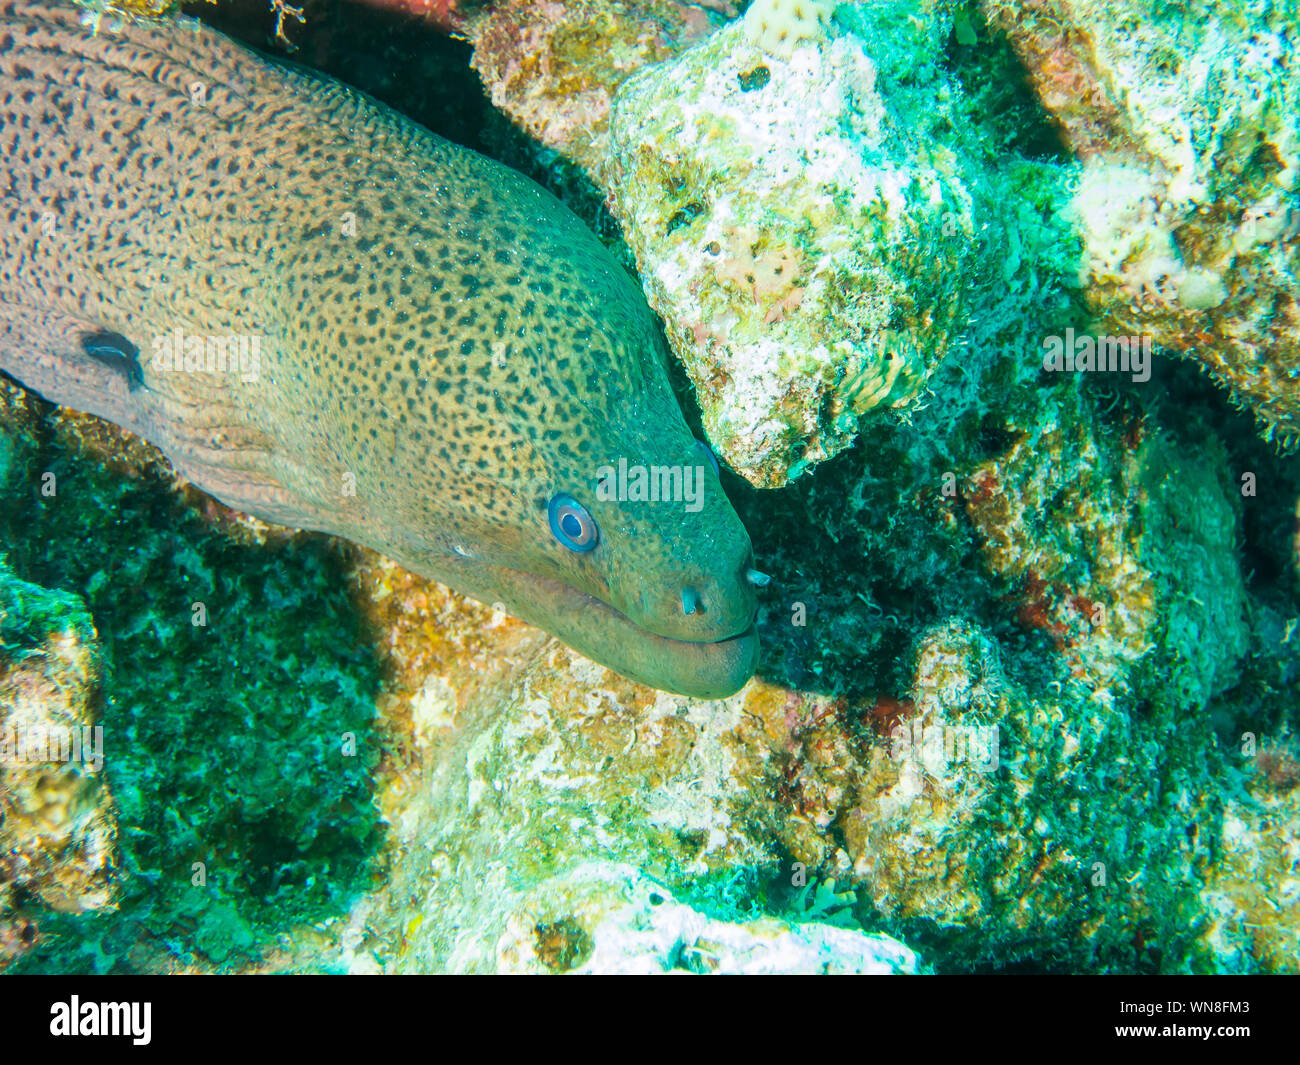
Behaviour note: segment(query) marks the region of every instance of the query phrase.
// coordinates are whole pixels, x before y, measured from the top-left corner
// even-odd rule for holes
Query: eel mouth
[[[607,603],[565,583],[547,577],[493,565],[504,606],[518,617],[547,631],[578,652],[632,680],[656,689],[698,698],[722,698],[735,693],[751,678],[757,665],[758,639],[753,618],[741,631],[721,639],[697,642],[662,636],[644,628]]]

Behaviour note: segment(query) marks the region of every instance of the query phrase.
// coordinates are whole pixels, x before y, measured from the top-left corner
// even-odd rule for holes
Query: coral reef
[[[1245,799],[1233,799],[1225,803],[1220,849],[1222,854],[1199,899],[1209,918],[1203,940],[1228,971],[1251,971],[1257,968],[1276,973],[1300,974],[1300,794],[1292,777],[1284,781],[1253,779]]]
[[[384,717],[369,778],[388,833],[377,880],[336,882],[325,907],[275,906],[276,885],[239,878],[247,859],[281,869],[307,836],[249,837],[181,797],[176,824],[193,826],[147,865],[132,831],[148,820],[143,767],[108,760],[131,858],[122,912],[76,928],[55,912],[33,915],[39,934],[18,965],[78,967],[77,944],[102,968],[387,971],[907,971],[1023,964],[1062,969],[1286,971],[1295,934],[1294,757],[1288,745],[1265,745],[1251,761],[1234,754],[1242,729],[1283,735],[1297,703],[1300,663],[1272,627],[1300,614],[1292,597],[1268,605],[1243,584],[1238,553],[1243,515],[1261,503],[1237,493],[1233,457],[1185,396],[1148,410],[1135,390],[1107,398],[1061,379],[1002,401],[996,421],[969,412],[943,437],[944,406],[926,407],[908,427],[875,426],[865,444],[784,493],[746,494],[742,507],[765,507],[775,591],[765,610],[769,676],[791,675],[798,687],[758,680],[725,702],[700,702],[643,689],[582,659],[539,632],[363,552],[353,552],[343,578],[381,665],[382,685],[354,693]],[[245,585],[269,563],[299,582],[320,564],[318,538],[264,539],[213,512],[145,545],[144,563],[165,571],[189,550],[201,560],[225,540],[223,570]],[[161,622],[149,600],[110,602],[91,595],[117,659],[105,685],[163,714],[143,693],[157,667],[124,651],[114,634]],[[94,469],[113,439],[61,414],[41,461],[10,463],[29,492],[38,469]],[[266,748],[286,829],[298,804],[323,803],[341,782],[328,761],[301,765],[313,783],[295,796],[292,747]],[[178,898],[167,868],[216,833],[224,840],[217,897]],[[159,466],[120,464],[95,482],[128,520],[168,482]],[[151,740],[145,759],[183,757],[200,790],[230,786],[216,731],[189,755]],[[322,647],[290,649],[325,623],[300,621],[262,635],[273,661],[322,664]],[[947,572],[946,595],[902,606],[878,597],[897,571],[923,589]],[[799,576],[819,529],[833,529],[848,550],[820,552],[816,577]],[[1286,518],[1300,477],[1260,471],[1278,484],[1265,501]],[[941,395],[959,395],[966,375],[950,367],[932,382]],[[897,501],[893,528],[876,528],[877,495]],[[1269,520],[1281,558],[1289,553],[1290,525]],[[51,532],[41,550],[57,560],[63,534]],[[800,495],[809,501],[802,521],[783,513]],[[792,598],[806,606],[811,624],[792,623]],[[340,694],[327,688],[313,700],[321,714]],[[164,730],[194,730],[194,720],[173,716]],[[259,760],[235,765],[244,777],[258,773]]]
[[[0,966],[32,945],[40,932],[29,899],[62,913],[80,913],[111,905],[117,861],[115,805],[102,769],[104,744],[99,712],[103,663],[95,626],[80,598],[18,580],[0,553]],[[34,402],[14,390],[0,391],[0,499],[25,488],[34,475],[37,444]]]
[[[92,617],[103,667],[95,699],[104,733],[104,762],[97,794],[111,794],[117,817],[118,909],[77,915],[27,905],[16,916],[34,922],[40,933],[15,965],[34,971],[133,971],[255,963],[290,923],[309,923],[367,885],[378,832],[370,791],[378,754],[373,724],[377,673],[346,592],[343,561],[320,537],[262,535],[190,489],[174,493],[170,470],[153,449],[94,419],[66,412],[48,413],[19,398],[36,419],[15,434],[6,418],[2,436],[20,443],[0,508],[0,530],[16,580],[37,583]],[[25,594],[21,612],[5,624],[34,626],[42,599]],[[35,685],[42,659],[27,657],[5,675]],[[100,676],[88,666],[56,677],[62,682]],[[58,711],[66,696],[39,699],[47,714]],[[81,645],[45,645],[68,655]],[[0,381],[8,405],[18,391]],[[6,801],[19,794],[6,782]]]
[[[744,25],[732,24],[681,56],[636,76],[624,85],[615,101],[605,179],[652,305],[665,320],[667,336],[696,386],[709,439],[734,469],[755,484],[773,487],[851,443],[860,416],[873,409],[904,406],[915,400],[970,312],[974,225],[971,198],[953,152],[913,135],[881,94],[875,66],[862,41],[848,34],[778,59],[748,42]]]
[[[387,904],[368,921],[391,944],[404,929],[396,955],[383,954],[385,970],[442,971],[658,971],[672,969],[708,971],[913,971],[918,963],[908,950],[882,937],[765,917],[754,896],[756,868],[769,858],[731,804],[742,791],[727,737],[742,723],[743,701],[708,704],[634,688],[550,642],[512,675],[503,702],[472,700],[457,717],[456,745],[433,765],[425,792],[406,810]],[[567,949],[548,942],[562,928]]]
[[[608,183],[630,246],[694,385],[704,428],[741,476],[726,479],[765,572],[759,677],[726,701],[699,701],[644,689],[592,664],[532,628],[373,555],[244,519],[179,483],[153,450],[94,420],[50,409],[0,382],[0,613],[0,719],[55,680],[41,713],[106,725],[104,771],[77,779],[101,826],[99,863],[0,867],[0,961],[19,971],[678,972],[1295,972],[1300,951],[1300,464],[1274,451],[1187,360],[1152,355],[1148,378],[1045,370],[1043,340],[1089,330],[1153,331],[1170,352],[1223,360],[1215,376],[1253,404],[1280,439],[1294,416],[1285,325],[1295,252],[1291,61],[1259,77],[1276,38],[1203,8],[1172,38],[1172,8],[1107,2],[843,4],[790,50],[748,36],[772,3],[692,47],[714,16],[687,5],[584,2],[463,8],[478,67],[514,115]],[[0,769],[0,800],[34,810],[32,783]],[[0,825],[4,854],[35,854],[28,821]],[[1022,60],[1071,153],[1018,83]],[[1204,60],[1217,48],[1247,60],[1212,76]]]
[[[1029,71],[1039,97],[1056,119],[1083,167],[1070,207],[1086,248],[1080,275],[1090,305],[1111,334],[1150,334],[1161,344],[1199,362],[1259,416],[1265,435],[1286,444],[1300,438],[1300,307],[1295,296],[1300,269],[1300,79],[1289,34],[1300,18],[1296,4],[1248,0],[1228,8],[1208,2],[1169,5],[1142,0],[983,0],[990,24],[1009,38]]]
[[[1225,452],[1212,438],[1207,446],[1176,445],[1139,419],[1121,430],[1100,431],[1075,390],[1067,385],[1048,391],[1046,410],[1023,422],[1014,414],[1003,422],[1003,430],[1020,435],[1004,455],[978,465],[965,481],[962,494],[988,570],[1014,591],[1012,601],[1022,623],[1046,634],[1069,665],[1072,677],[1091,688],[1093,700],[1112,702],[1116,684],[1159,708],[1198,710],[1235,679],[1235,663],[1246,651],[1246,593],[1240,565],[1232,549],[1240,534]]]
[[[608,123],[611,102],[620,85],[637,70],[666,59],[716,26],[717,13],[673,0],[578,0],[564,3],[535,3],[512,0],[498,4],[471,20],[465,31],[474,46],[472,65],[484,81],[493,102],[538,141],[597,173],[607,153]],[[722,4],[722,12],[735,13]]]
[[[772,54],[788,60],[800,43],[820,40],[824,37],[827,24],[835,6],[834,0],[755,0],[747,9],[744,18],[746,36],[751,43]]]
[[[112,901],[117,827],[113,797],[102,773],[104,738],[97,711],[102,664],[93,623],[80,600],[17,580],[0,559],[0,923],[13,914],[19,893],[37,898],[56,911],[76,913],[99,909]]]

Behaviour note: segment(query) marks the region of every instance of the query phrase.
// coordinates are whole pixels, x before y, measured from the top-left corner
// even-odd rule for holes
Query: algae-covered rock
[[[883,937],[772,918],[753,903],[753,870],[772,857],[736,814],[735,799],[745,799],[727,737],[742,722],[743,699],[707,703],[640,689],[548,640],[523,666],[508,670],[508,688],[488,687],[488,699],[465,692],[471,676],[462,666],[442,675],[460,696],[454,735],[398,822],[401,857],[372,928],[390,929],[376,948],[386,970],[409,971],[914,971],[918,962],[906,948]]]
[[[691,378],[710,442],[735,470],[754,484],[776,488],[849,446],[864,422],[892,410],[903,420],[927,401],[931,375],[945,357],[981,362],[1026,335],[1027,319],[1051,314],[1077,270],[1077,242],[1058,205],[1075,178],[1066,164],[1023,154],[1035,137],[1003,113],[1030,114],[1014,90],[1014,59],[1004,45],[990,61],[953,63],[947,53],[954,25],[952,5],[879,0],[856,5],[752,3],[743,17],[695,44],[727,6],[695,7],[586,0],[575,4],[499,5],[471,21],[476,65],[497,104],[546,146],[576,160],[606,192],[652,305],[665,320],[670,345]],[[537,162],[548,175],[557,169],[551,152]]]
[[[1205,2],[1173,5],[1143,0],[983,0],[991,23],[1007,36],[1021,55],[1044,105],[1053,113],[1083,167],[1069,207],[1086,247],[1080,278],[1091,306],[1112,334],[1152,334],[1158,343],[1198,361],[1258,415],[1266,436],[1288,444],[1300,436],[1300,153],[1300,75],[1292,56],[1300,6],[1253,0],[1227,5]]]
[[[882,96],[867,43],[849,34],[795,48],[786,60],[749,42],[742,24],[732,24],[677,58],[636,75],[623,86],[614,104],[606,182],[653,307],[663,316],[669,341],[696,385],[708,438],[736,470],[756,485],[778,486],[807,465],[838,453],[852,441],[861,414],[906,405],[915,400],[969,312],[973,225],[971,199],[959,161],[948,146],[918,137]]]
[[[23,882],[25,903],[14,915],[37,929],[15,964],[20,970],[71,972],[197,970],[257,964],[276,946],[282,928],[342,910],[367,879],[378,829],[370,798],[378,745],[373,739],[375,667],[357,628],[340,560],[319,538],[257,535],[190,488],[174,490],[172,473],[154,449],[96,420],[31,403],[13,406],[14,388],[0,381],[8,411],[31,416],[0,423],[0,437],[18,457],[0,502],[0,539],[7,557],[0,583],[0,722],[102,728],[102,766],[0,769],[4,851],[22,861],[5,873]],[[105,907],[110,873],[116,910]]]
[[[34,896],[56,911],[75,913],[99,909],[112,902],[117,856],[117,810],[103,771],[105,744],[99,709],[102,663],[97,633],[81,599],[18,580],[0,557],[0,924],[12,919],[18,890]]]
[[[873,757],[859,806],[848,814],[846,834],[865,908],[919,943],[939,944],[949,966],[958,959],[1006,965],[1020,958],[1049,958],[1062,968],[1141,968],[1152,963],[1148,951],[1158,950],[1168,966],[1214,967],[1214,959],[1199,954],[1191,940],[1200,921],[1196,895],[1210,860],[1218,805],[1212,774],[1217,763],[1208,729],[1187,725],[1158,734],[1124,707],[1109,706],[1080,687],[1022,674],[1025,662],[1008,662],[986,635],[958,623],[926,632],[918,649],[909,707],[895,729],[891,758]]]
[[[911,950],[889,937],[813,922],[792,922],[765,916],[746,921],[722,921],[677,900],[669,891],[631,866],[586,861],[536,885],[506,910],[498,898],[490,911],[478,914],[481,923],[462,927],[455,955],[445,961],[414,948],[398,971],[495,971],[501,973],[648,974],[675,972],[706,974],[910,974],[918,971],[919,961]],[[476,952],[473,936],[485,937]],[[440,922],[445,919],[440,908],[434,915]]]
[[[1224,971],[1249,972],[1259,968],[1276,973],[1300,974],[1300,787],[1300,765],[1290,753],[1287,769],[1253,773],[1244,795],[1225,803],[1220,841],[1221,855],[1201,894],[1201,903],[1208,917],[1204,940]]]
[[[105,745],[100,711],[103,665],[99,635],[81,597],[18,579],[6,560],[6,545],[0,541],[0,965],[33,945],[40,925],[22,898],[34,898],[56,912],[75,913],[97,910],[112,904],[118,863],[116,805],[103,769]],[[50,481],[36,479],[39,453],[36,402],[16,389],[0,383],[0,506],[13,507],[18,494],[50,489]]]
[[[1072,675],[1093,688],[1094,698],[1112,700],[1118,687],[1169,710],[1196,712],[1236,679],[1236,664],[1247,648],[1246,593],[1236,548],[1241,533],[1224,448],[1211,438],[1202,446],[1174,443],[1139,420],[1126,427],[1100,428],[1071,386],[1052,389],[1049,402],[1026,418],[1011,414],[1002,428],[1019,436],[1005,454],[977,466],[968,476],[962,492],[988,568],[1011,588],[1019,619],[1046,634],[1070,664]]]
[[[576,0],[538,4],[524,0],[508,0],[466,15],[465,31],[474,48],[472,64],[488,91],[493,103],[547,148],[559,151],[594,174],[600,172],[608,147],[608,124],[611,102],[620,85],[637,70],[668,58],[715,27],[723,15],[696,5],[679,3],[674,0]],[[735,13],[728,3],[714,5],[724,13]]]
[[[941,968],[1032,965],[1070,971],[1270,971],[1278,967],[1277,938],[1254,949],[1211,941],[1202,895],[1230,867],[1221,846],[1223,810],[1238,787],[1234,737],[1244,728],[1275,730],[1294,718],[1300,647],[1292,639],[1300,614],[1286,579],[1292,463],[1256,467],[1271,499],[1247,492],[1240,449],[1262,448],[1239,423],[1212,429],[1178,377],[1161,368],[1156,397],[1134,382],[1119,389],[1052,377],[1011,389],[993,366],[972,394],[951,365],[934,380],[938,400],[904,427],[874,426],[863,433],[863,446],[784,492],[755,539],[778,589],[760,626],[768,648],[764,677],[780,676],[800,690],[772,703],[751,697],[744,719],[767,723],[744,747],[742,780],[766,779],[767,789],[750,787],[746,823],[765,822],[778,848],[815,878],[833,877],[866,927],[901,937]],[[1284,885],[1293,874],[1286,850],[1263,845],[1253,852],[1261,882]],[[1249,573],[1267,547],[1277,580]]]

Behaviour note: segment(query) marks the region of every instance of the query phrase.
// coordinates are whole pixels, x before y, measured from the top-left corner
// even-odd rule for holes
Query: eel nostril
[[[695,614],[700,605],[698,593],[692,588],[688,587],[683,589],[682,594],[682,607],[684,615],[691,615]]]
[[[756,587],[765,587],[771,582],[771,576],[751,567],[746,569],[745,574],[745,579],[752,585]]]

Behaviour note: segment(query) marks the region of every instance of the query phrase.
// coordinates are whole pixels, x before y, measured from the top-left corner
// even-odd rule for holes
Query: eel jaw
[[[694,698],[719,699],[735,693],[751,678],[757,665],[758,639],[753,622],[745,631],[722,640],[707,642],[686,641],[658,635],[640,626],[607,603],[560,581],[492,564],[490,585],[496,586],[492,594],[472,594],[486,602],[499,601],[511,613],[553,635],[578,652],[632,680],[653,688]]]

